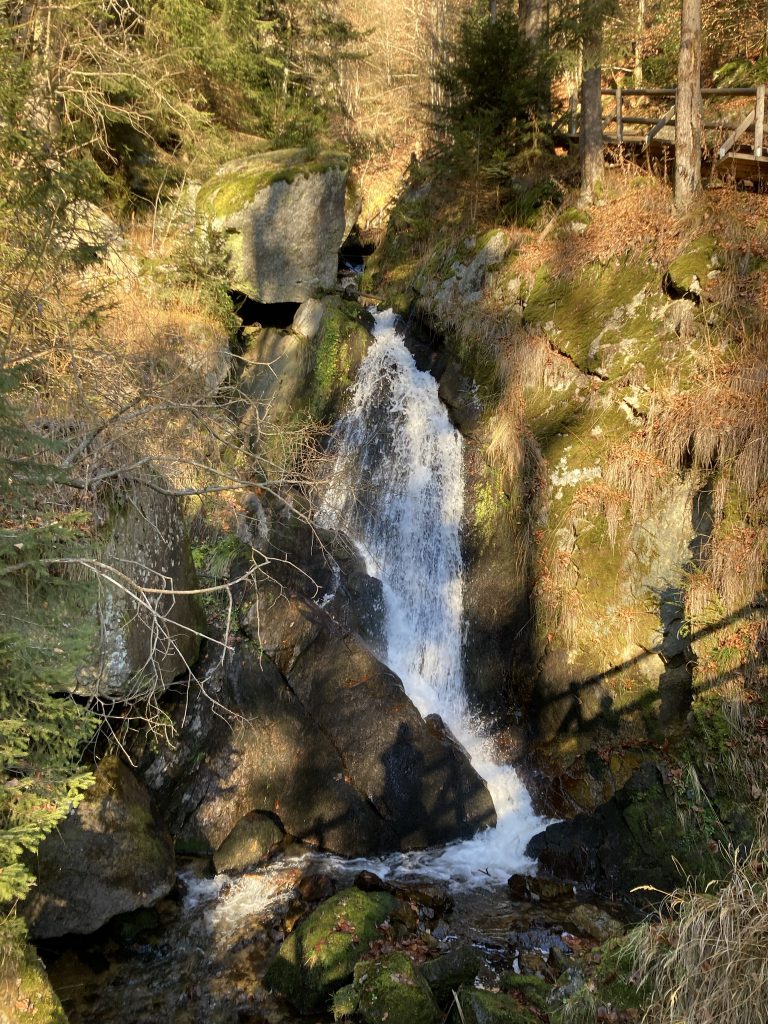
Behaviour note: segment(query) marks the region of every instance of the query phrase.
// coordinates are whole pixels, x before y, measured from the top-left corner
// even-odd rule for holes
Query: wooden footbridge
[[[705,175],[731,177],[739,181],[768,182],[768,159],[764,140],[765,124],[766,84],[748,88],[705,88],[701,90],[703,102],[703,133],[702,164]],[[674,163],[676,99],[675,88],[617,88],[603,90],[603,137],[605,146],[622,149],[635,158],[644,157],[650,162]],[[553,126],[553,132],[571,143],[578,143],[580,114],[577,97],[571,96],[568,108]],[[724,104],[728,107],[725,112],[717,112]]]

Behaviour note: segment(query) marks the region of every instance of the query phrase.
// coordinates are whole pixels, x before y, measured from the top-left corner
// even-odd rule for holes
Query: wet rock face
[[[118,757],[106,757],[98,766],[95,784],[80,804],[41,845],[38,857],[38,884],[24,904],[23,912],[33,938],[40,940],[73,933],[87,934],[94,931],[115,915],[151,905],[169,892],[175,882],[175,862],[171,837],[154,812],[147,789]]]
[[[674,800],[657,767],[647,763],[609,800],[590,814],[579,814],[573,820],[555,823],[530,841],[525,853],[538,859],[541,865],[559,877],[587,885],[602,893],[627,895],[634,887],[650,885],[667,892],[681,884],[680,864],[686,874],[711,876],[712,867],[705,843],[698,837],[685,832],[681,826]]]

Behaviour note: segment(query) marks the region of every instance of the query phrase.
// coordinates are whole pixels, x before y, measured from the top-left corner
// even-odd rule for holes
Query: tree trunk
[[[701,147],[702,143],[701,78],[701,0],[682,0],[681,33],[681,43],[678,70],[675,146],[675,207],[679,213],[685,212],[691,205],[697,192],[701,190]]]
[[[520,0],[518,20],[522,31],[525,37],[532,42],[540,41],[544,33],[547,21],[547,0]]]
[[[489,16],[491,23],[495,23],[497,19],[497,0],[489,0]]]
[[[536,49],[537,112],[540,118],[546,120],[550,112],[550,81],[547,64],[547,48],[549,0],[519,0],[518,22],[524,37],[532,43]]]
[[[601,65],[603,30],[602,19],[600,18],[588,26],[584,34],[583,51],[583,74],[581,92],[581,127],[579,141],[581,176],[581,199],[588,203],[593,202],[602,189],[604,174],[601,91]]]
[[[633,81],[635,88],[641,88],[643,81],[643,69],[642,65],[643,53],[643,37],[645,25],[645,18],[646,0],[638,0],[638,7],[635,34],[635,38],[633,42]]]

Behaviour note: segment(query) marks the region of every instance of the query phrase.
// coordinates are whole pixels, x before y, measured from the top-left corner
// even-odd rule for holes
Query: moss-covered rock
[[[0,967],[0,1021],[4,1024],[67,1024],[67,1018],[58,997],[52,988],[42,963],[30,946],[14,947],[10,954],[5,956]]]
[[[443,1019],[429,986],[408,957],[403,952],[395,952],[377,961],[362,961],[355,968],[355,987],[358,993],[358,1012],[365,1024],[435,1024]]]
[[[343,1021],[354,1015],[358,1007],[359,998],[357,988],[352,984],[344,986],[335,992],[332,999],[332,1008],[333,1016],[335,1021]]]
[[[365,893],[356,888],[349,888],[335,895],[314,910],[283,943],[265,975],[264,984],[284,995],[302,1012],[310,1012],[325,1007],[331,994],[351,979],[355,965],[379,933],[379,927],[395,909],[396,901],[392,895],[383,892]]]
[[[465,1024],[537,1024],[538,1018],[530,1011],[526,1009],[514,998],[510,995],[473,988],[462,988],[458,994],[460,1004]]]
[[[326,312],[321,331],[314,344],[311,355],[311,367],[304,395],[305,401],[311,414],[315,419],[325,422],[331,422],[339,412],[341,398],[354,381],[357,371],[371,340],[370,334],[359,320],[360,310],[356,303],[342,302],[331,302],[326,304]]]
[[[505,972],[500,981],[502,989],[508,993],[516,993],[522,996],[525,1001],[541,1011],[545,1011],[551,989],[551,985],[541,977],[529,974],[517,974],[513,972]]]
[[[93,932],[115,915],[151,905],[169,892],[175,881],[175,863],[171,837],[154,812],[148,792],[119,758],[110,755],[98,765],[95,783],[78,806],[43,842],[38,852],[38,883],[24,904],[24,914],[33,936],[40,939],[60,936],[71,932],[85,934]]]
[[[484,961],[478,950],[467,944],[461,944],[435,959],[421,965],[420,971],[441,1007],[447,1007],[451,1000],[453,991],[473,982]]]

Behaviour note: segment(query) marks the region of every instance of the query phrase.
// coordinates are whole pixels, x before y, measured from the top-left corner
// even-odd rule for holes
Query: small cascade
[[[373,342],[360,368],[349,411],[338,426],[334,441],[337,462],[322,513],[327,524],[339,526],[358,544],[367,561],[369,573],[383,581],[386,647],[379,655],[401,677],[407,692],[422,714],[438,713],[468,752],[477,771],[486,780],[497,811],[498,827],[444,848],[391,857],[374,868],[380,873],[403,870],[468,884],[505,881],[511,873],[532,867],[524,852],[527,841],[546,825],[534,814],[528,794],[512,767],[496,764],[482,724],[471,715],[464,687],[461,664],[463,585],[460,532],[464,503],[463,442],[438,398],[437,383],[429,373],[418,370],[397,329],[395,313],[377,313]]]

